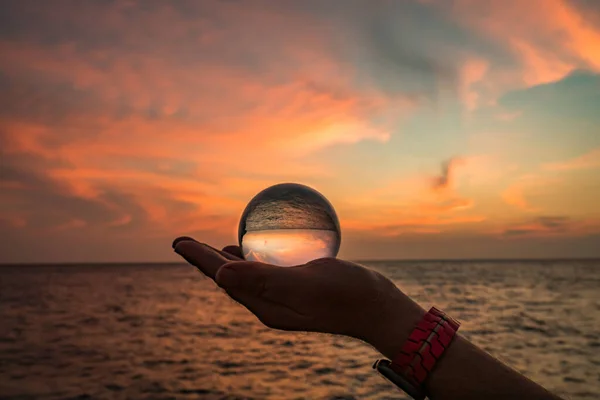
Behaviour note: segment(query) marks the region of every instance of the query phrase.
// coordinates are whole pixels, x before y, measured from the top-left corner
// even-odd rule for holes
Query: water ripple
[[[39,267],[0,268],[0,399],[219,399],[407,399],[371,370],[372,361],[380,356],[364,343],[330,335],[282,332],[267,329],[243,308],[223,295],[212,282],[186,266],[106,266],[102,267]],[[600,391],[600,291],[600,262],[487,262],[388,262],[368,264],[388,275],[406,292],[425,306],[436,305],[462,320],[462,333],[495,356],[553,391],[570,399],[594,399]]]

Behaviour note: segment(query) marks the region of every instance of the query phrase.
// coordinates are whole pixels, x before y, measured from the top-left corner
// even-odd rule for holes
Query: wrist
[[[378,320],[374,322],[365,340],[387,358],[392,359],[399,353],[404,343],[408,338],[416,325],[423,317],[426,311],[415,302],[398,289],[387,300],[383,308],[382,312],[378,313]]]

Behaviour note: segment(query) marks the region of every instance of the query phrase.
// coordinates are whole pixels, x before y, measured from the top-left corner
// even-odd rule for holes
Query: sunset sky
[[[328,230],[300,229],[284,229],[282,230],[252,231],[245,234],[242,241],[242,251],[246,260],[270,263],[281,266],[293,266],[303,264],[312,260],[324,257],[334,257],[337,243],[337,232]]]
[[[319,190],[336,207],[342,230],[341,258],[359,259],[578,257],[600,256],[600,2],[592,0],[492,0],[234,1],[35,1],[1,1],[0,32],[0,262],[178,261],[170,246],[172,238],[187,234],[218,247],[235,242],[239,217],[248,201],[265,187],[282,182],[300,182]]]

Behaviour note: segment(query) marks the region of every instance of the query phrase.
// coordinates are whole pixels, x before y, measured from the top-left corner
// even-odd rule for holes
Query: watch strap
[[[437,308],[433,307],[424,316],[414,329],[402,348],[400,352],[392,361],[391,367],[397,372],[401,374],[418,386],[422,386],[427,377],[452,341],[460,325],[457,321],[451,318]]]
[[[386,378],[415,399],[419,400],[425,398],[424,384],[437,363],[451,343],[461,323],[448,316],[442,311],[433,306],[415,327],[399,353],[392,361],[386,360],[379,360],[372,366]]]

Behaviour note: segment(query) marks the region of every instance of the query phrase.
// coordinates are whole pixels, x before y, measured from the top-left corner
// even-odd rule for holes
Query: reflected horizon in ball
[[[325,197],[315,190],[307,186],[293,183],[285,183],[272,186],[262,191],[251,200],[242,215],[239,227],[238,238],[245,260],[256,261],[282,266],[300,265],[318,258],[337,256],[341,242],[341,235],[338,218],[333,207]]]

